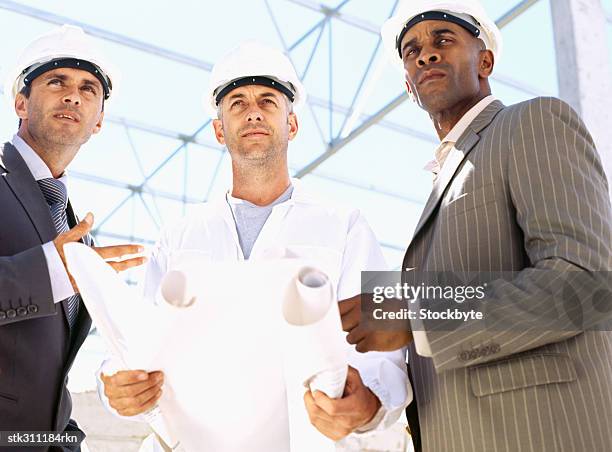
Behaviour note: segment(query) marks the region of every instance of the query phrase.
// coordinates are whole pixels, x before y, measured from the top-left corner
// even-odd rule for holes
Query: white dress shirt
[[[438,175],[442,169],[448,155],[458,140],[468,127],[481,112],[491,103],[497,99],[493,95],[489,95],[481,100],[463,115],[461,118],[444,138],[434,152],[434,159],[426,165],[424,169],[433,173],[435,182]],[[419,355],[426,357],[431,357],[432,353],[431,348],[424,330],[414,330],[413,335],[416,350]]]
[[[48,242],[42,245],[48,269],[52,291],[53,301],[57,303],[71,296],[75,293],[63,263],[53,242]],[[15,134],[12,139],[12,144],[20,154],[36,181],[47,178],[53,178],[51,171],[45,163],[40,157],[22,138]],[[68,190],[68,177],[65,171],[64,173],[58,180],[62,182]]]

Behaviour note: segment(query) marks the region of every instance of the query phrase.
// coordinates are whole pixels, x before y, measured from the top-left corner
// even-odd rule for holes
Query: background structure
[[[57,24],[76,23],[98,39],[123,72],[121,87],[107,105],[104,129],[82,149],[70,170],[70,197],[79,212],[94,211],[96,240],[101,244],[132,242],[153,244],[160,228],[182,215],[193,205],[224,193],[231,180],[227,151],[215,143],[210,120],[202,108],[202,97],[213,63],[241,40],[254,38],[284,49],[291,58],[309,93],[308,105],[299,116],[301,130],[289,149],[290,171],[329,198],[361,208],[380,240],[390,266],[397,269],[431,187],[431,175],[423,170],[438,142],[429,118],[408,99],[403,86],[402,73],[390,64],[379,38],[380,25],[397,8],[397,0],[230,0],[219,2],[180,0],[172,2],[116,1],[98,2],[70,0],[59,2],[0,0],[0,73],[5,73],[25,43]],[[562,97],[581,113],[594,136],[608,172],[612,176],[612,71],[612,0],[484,0],[484,6],[502,29],[506,51],[496,65],[492,81],[493,93],[507,105],[541,95]],[[92,334],[74,367],[71,385],[75,393],[93,389],[93,373],[104,353],[100,339]],[[3,99],[0,103],[0,139],[9,140],[18,124],[11,105]],[[84,393],[77,396],[77,409],[85,420],[97,406]],[[122,441],[136,430],[128,427],[114,439],[101,436],[94,450],[102,450],[114,441]],[[134,283],[142,277],[139,270],[126,275]],[[94,432],[104,422],[91,423]]]

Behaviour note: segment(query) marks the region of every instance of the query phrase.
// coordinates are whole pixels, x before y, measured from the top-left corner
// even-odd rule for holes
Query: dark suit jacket
[[[91,321],[85,307],[81,304],[77,321],[71,332],[67,321],[64,304],[53,302],[49,273],[41,245],[54,239],[57,235],[48,206],[35,180],[18,151],[9,142],[0,147],[0,285],[0,431],[55,431],[74,430],[76,424],[69,425],[71,409],[71,397],[66,387],[68,373],[78,350],[89,332]],[[76,219],[69,204],[67,211],[70,225],[74,226]],[[19,450],[45,450],[24,448]],[[85,242],[91,244],[89,237]]]

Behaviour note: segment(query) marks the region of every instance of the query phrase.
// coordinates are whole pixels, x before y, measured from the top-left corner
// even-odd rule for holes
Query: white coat
[[[335,286],[338,299],[343,300],[361,293],[361,270],[387,270],[380,247],[372,231],[364,218],[357,209],[336,206],[323,201],[308,191],[300,180],[291,180],[294,187],[291,199],[274,206],[253,247],[249,262],[278,256],[279,250],[288,250],[293,256],[311,259],[321,263],[320,268],[327,273]],[[244,260],[232,212],[225,196],[219,199],[205,203],[189,215],[163,231],[148,263],[144,290],[146,299],[154,299],[163,275],[167,272],[173,253],[196,250],[203,253],[213,261]],[[405,351],[358,353],[353,349],[348,362],[358,370],[365,385],[369,387],[381,402],[381,408],[373,420],[363,431],[384,429],[396,422],[403,410],[412,399],[412,393],[406,372]],[[113,412],[103,394],[103,388],[98,389],[106,408]]]

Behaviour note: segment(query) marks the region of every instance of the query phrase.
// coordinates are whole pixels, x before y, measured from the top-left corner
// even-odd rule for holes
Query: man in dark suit
[[[612,216],[606,176],[590,133],[575,111],[558,98],[538,98],[507,107],[493,97],[488,80],[501,52],[501,34],[476,0],[410,0],[383,26],[383,38],[404,70],[410,95],[430,116],[441,142],[429,167],[434,174],[434,187],[403,259],[403,280],[413,282],[444,272],[482,274],[487,282],[486,297],[475,305],[486,321],[472,320],[455,324],[411,321],[404,331],[370,331],[360,321],[357,301],[341,309],[349,340],[362,351],[394,349],[409,343],[409,364],[416,401],[407,411],[417,451],[421,441],[423,451],[507,451],[612,450],[612,333],[608,324],[612,318],[610,276],[612,268]],[[487,279],[492,271],[504,277]]]
[[[79,240],[92,246],[89,234],[94,219],[91,212],[79,223],[69,202],[65,169],[92,134],[98,133],[102,125],[104,102],[112,92],[112,77],[102,57],[96,53],[92,40],[80,28],[64,26],[35,40],[24,51],[15,74],[7,83],[7,92],[14,100],[15,111],[19,119],[19,129],[12,141],[0,146],[0,204],[3,214],[0,223],[0,431],[44,431],[81,433],[75,421],[71,419],[71,398],[66,386],[71,365],[91,326],[91,319],[65,266],[63,244]],[[134,244],[95,248],[103,258],[120,259],[110,264],[118,271],[142,264],[143,258],[121,260],[121,256],[138,253],[142,248]],[[54,450],[80,450],[80,444],[48,446],[23,444],[19,450],[31,451]]]

